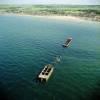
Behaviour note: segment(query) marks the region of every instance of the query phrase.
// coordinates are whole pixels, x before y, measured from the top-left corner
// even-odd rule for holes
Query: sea
[[[0,100],[100,100],[100,22],[91,21],[83,20],[74,20],[68,19],[66,20],[52,19],[44,17],[22,16],[12,15],[0,15]],[[45,83],[41,83],[36,81],[36,77],[37,77],[39,73],[46,64],[53,64],[54,68],[53,74],[51,76],[49,80]],[[72,38],[72,42],[70,44],[68,48],[63,48],[62,45],[70,37]],[[60,62],[53,63],[56,61],[56,57],[60,57]]]

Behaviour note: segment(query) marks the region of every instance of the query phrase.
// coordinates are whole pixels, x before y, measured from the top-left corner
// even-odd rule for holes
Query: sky
[[[68,4],[72,5],[76,4],[81,5],[100,5],[100,0],[0,0],[0,4],[67,4],[68,6]]]

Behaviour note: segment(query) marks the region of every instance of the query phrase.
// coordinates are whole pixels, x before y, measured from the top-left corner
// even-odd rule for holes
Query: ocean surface
[[[87,21],[67,20],[63,20],[43,18],[27,16],[20,16],[0,15],[0,100],[100,100],[100,23],[98,22]],[[54,69],[54,71],[47,83],[39,83],[35,80],[37,76],[41,70],[46,64],[50,63],[52,64],[57,56],[61,56],[61,62],[55,64]],[[68,48],[63,48],[62,45],[69,36],[73,38],[72,42]]]

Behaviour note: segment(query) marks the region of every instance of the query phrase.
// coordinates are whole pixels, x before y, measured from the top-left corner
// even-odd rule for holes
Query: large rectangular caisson
[[[68,47],[72,40],[72,38],[68,38],[64,44],[61,46],[65,47]]]
[[[49,64],[47,65],[45,65],[45,66],[38,76],[38,78],[41,82],[44,81],[46,82],[48,80],[52,73],[54,69],[53,65]]]

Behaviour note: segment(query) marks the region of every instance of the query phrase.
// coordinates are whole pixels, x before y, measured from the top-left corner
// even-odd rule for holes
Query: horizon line
[[[6,3],[0,3],[0,5],[96,5],[100,6],[100,4],[40,4],[42,3],[38,4],[20,4],[10,3],[12,4],[8,3],[10,4]]]

